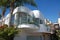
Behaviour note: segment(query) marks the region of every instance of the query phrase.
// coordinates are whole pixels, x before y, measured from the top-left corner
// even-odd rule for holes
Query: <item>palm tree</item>
[[[8,1],[10,0],[0,0],[0,7],[2,10],[2,26],[4,23],[4,19],[3,21],[5,13],[6,12],[6,8],[10,7],[8,5]]]
[[[11,19],[14,8],[18,6],[24,6],[24,4],[29,4],[35,7],[37,7],[37,6],[34,0],[9,0],[10,4],[10,14],[9,25],[8,26],[12,25],[11,24]]]

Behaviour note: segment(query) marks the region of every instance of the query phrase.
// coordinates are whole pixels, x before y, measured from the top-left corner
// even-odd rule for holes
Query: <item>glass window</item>
[[[39,23],[39,18],[35,18],[34,21],[37,23]]]
[[[39,18],[34,18],[33,21],[34,19],[34,24],[37,25],[39,25]]]
[[[27,14],[27,23],[30,24],[28,23],[32,21],[31,17],[32,18],[31,16]]]
[[[47,31],[51,32],[50,31],[50,28],[51,27],[47,26]]]
[[[24,13],[19,13],[19,24],[24,24],[28,23],[28,14]]]
[[[27,40],[42,40],[42,36],[27,36]]]
[[[18,17],[19,15],[18,20],[18,24],[25,24],[29,23],[30,24],[34,24],[38,26],[39,26],[39,18],[33,18],[29,15],[26,13],[19,13]]]
[[[14,15],[12,15],[11,21],[11,25],[14,24]]]
[[[23,23],[27,23],[27,14],[22,14],[21,19],[21,25]]]
[[[43,22],[44,21],[40,20],[40,24],[43,24]]]
[[[43,39],[44,40],[45,40],[45,35],[42,35]]]

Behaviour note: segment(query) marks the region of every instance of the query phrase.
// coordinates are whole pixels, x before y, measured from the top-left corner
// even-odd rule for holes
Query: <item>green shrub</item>
[[[9,27],[6,25],[3,26],[1,26],[0,29],[0,39],[5,40],[13,40],[15,36],[18,32],[18,29],[16,28],[13,27],[15,26],[11,27],[13,26]]]

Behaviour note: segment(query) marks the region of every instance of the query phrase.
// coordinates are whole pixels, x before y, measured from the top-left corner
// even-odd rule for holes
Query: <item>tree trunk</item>
[[[11,25],[11,20],[13,11],[13,7],[10,7],[10,13],[9,22],[8,27],[12,26]]]
[[[14,8],[13,7],[13,3],[10,3],[10,13],[9,22],[8,27],[12,26],[11,25],[11,21],[12,15]]]

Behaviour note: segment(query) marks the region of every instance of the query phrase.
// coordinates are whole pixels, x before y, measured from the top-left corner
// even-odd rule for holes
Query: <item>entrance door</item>
[[[27,40],[42,40],[42,36],[27,36]]]

